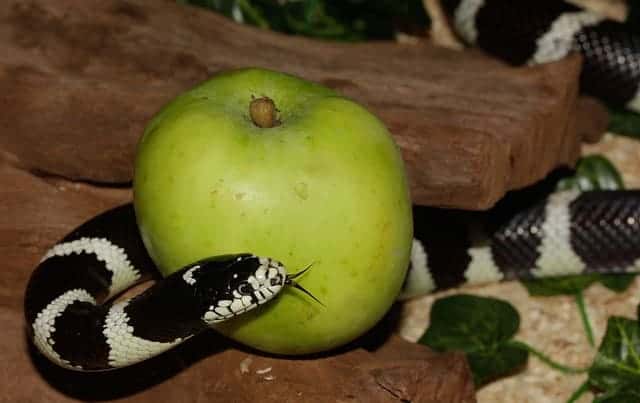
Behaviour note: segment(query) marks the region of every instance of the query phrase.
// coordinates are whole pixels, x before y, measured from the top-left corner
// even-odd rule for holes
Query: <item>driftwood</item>
[[[473,384],[465,359],[461,354],[436,354],[423,347],[383,334],[388,327],[381,326],[349,348],[324,357],[288,360],[261,356],[234,345],[211,332],[197,337],[184,345],[147,363],[118,372],[87,375],[59,369],[31,350],[25,334],[22,307],[24,290],[31,271],[47,248],[68,231],[96,213],[131,199],[130,190],[97,187],[56,178],[43,178],[12,166],[5,154],[0,163],[0,249],[3,259],[0,289],[2,304],[0,311],[0,356],[3,362],[2,400],[14,402],[65,402],[75,400],[97,400],[127,397],[136,402],[158,401],[171,402],[220,401],[301,402],[351,401],[390,402],[401,400],[420,402],[475,402]],[[44,147],[54,147],[56,139],[42,139]]]
[[[5,0],[0,10],[0,103],[2,107],[0,145],[13,156],[15,165],[63,177],[103,183],[127,183],[131,178],[135,145],[145,123],[160,106],[178,93],[221,70],[241,66],[261,66],[289,72],[330,86],[370,107],[387,124],[402,149],[410,178],[415,203],[470,209],[487,209],[507,191],[532,184],[557,166],[574,164],[582,138],[575,130],[582,117],[576,106],[580,60],[576,57],[540,67],[521,69],[507,67],[478,53],[449,51],[424,44],[403,46],[393,43],[338,44],[284,36],[239,25],[204,10],[153,0],[126,1],[43,0],[37,1]],[[44,136],[57,139],[55,144],[40,145]],[[591,137],[603,127],[591,127],[586,130]]]

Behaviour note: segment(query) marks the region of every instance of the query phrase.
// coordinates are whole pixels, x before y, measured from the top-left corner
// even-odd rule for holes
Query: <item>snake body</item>
[[[140,237],[132,204],[128,204],[99,215],[76,229],[49,250],[33,273],[25,294],[25,315],[29,333],[38,350],[56,364],[69,369],[85,371],[106,370],[130,365],[152,357],[177,345],[217,322],[229,319],[270,301],[288,284],[295,284],[283,265],[274,259],[246,254],[220,256],[193,263],[162,279],[138,296],[114,302],[114,297],[135,284],[158,275]],[[582,193],[567,191],[555,193],[526,209],[496,216],[490,225],[469,232],[465,216],[419,207],[414,208],[414,238],[410,265],[401,296],[406,298],[462,284],[596,272],[607,273],[636,272],[640,266],[640,191],[597,191]],[[560,1],[514,2],[510,0],[442,0],[462,38],[514,64],[549,62],[558,59],[573,51],[581,51],[585,58],[582,80],[584,90],[600,97],[639,110],[640,42],[634,34],[623,32],[620,25]]]
[[[640,112],[640,35],[619,22],[609,20],[603,16],[580,8],[561,0],[516,1],[510,0],[441,0],[444,11],[449,15],[455,31],[469,44],[475,45],[498,58],[515,65],[547,63],[558,60],[575,51],[583,55],[583,64],[581,78],[581,88],[584,92],[619,106],[623,106]]]
[[[29,332],[37,348],[54,363],[69,369],[84,371],[106,370],[131,365],[164,352],[206,329],[212,324],[232,318],[267,302],[277,295],[291,280],[282,264],[272,259],[246,254],[217,256],[190,264],[155,284],[139,295],[113,303],[112,298],[137,283],[157,276],[155,268],[145,249],[139,234],[132,205],[128,204],[104,213],[82,225],[50,249],[32,275],[25,296],[25,312]]]
[[[540,278],[589,273],[626,273],[640,271],[640,190],[625,190],[621,191],[593,191],[581,193],[577,191],[553,192],[549,197],[523,209],[504,215],[499,206],[487,215],[486,222],[473,226],[473,217],[457,212],[444,213],[435,209],[414,207],[414,236],[411,263],[401,297],[407,298],[463,284],[477,284],[504,280]]]

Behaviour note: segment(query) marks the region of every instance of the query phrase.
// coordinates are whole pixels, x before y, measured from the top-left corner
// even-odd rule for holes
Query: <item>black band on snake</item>
[[[30,279],[25,298],[25,313],[29,332],[39,350],[56,364],[74,370],[103,370],[130,365],[161,353],[198,333],[213,323],[231,318],[273,299],[288,283],[296,286],[282,264],[272,259],[245,254],[220,256],[194,263],[155,283],[151,288],[136,297],[113,304],[112,298],[139,281],[158,276],[140,238],[132,205],[126,205],[105,213],[85,223],[48,251]],[[597,191],[585,193],[567,191],[557,193],[525,210],[505,217],[481,238],[473,232],[455,232],[456,223],[441,221],[446,215],[418,207],[414,211],[414,239],[410,266],[401,298],[405,298],[461,284],[595,272],[616,273],[637,271],[640,260],[640,191]],[[620,25],[560,1],[517,2],[509,0],[444,0],[443,5],[450,13],[459,33],[470,42],[515,64],[547,62],[563,57],[572,50],[580,50],[585,57],[583,89],[602,98],[639,110],[638,84],[640,80],[640,41],[633,34],[622,31]]]

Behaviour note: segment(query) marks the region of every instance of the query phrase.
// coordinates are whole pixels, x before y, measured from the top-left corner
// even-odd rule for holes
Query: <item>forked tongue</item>
[[[305,273],[313,266],[313,262],[304,269],[296,273],[291,275],[287,275],[285,282],[285,285],[289,285],[301,291],[307,295],[322,306],[327,307],[310,292],[304,288],[298,283],[293,280],[301,276]]]

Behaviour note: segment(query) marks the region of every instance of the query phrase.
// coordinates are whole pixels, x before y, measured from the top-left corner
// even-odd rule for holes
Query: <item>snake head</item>
[[[230,319],[246,312],[273,299],[283,288],[287,283],[287,273],[283,264],[273,259],[246,254],[221,256],[210,259],[206,259],[197,263],[183,274],[184,281],[191,282],[197,287],[200,298],[204,303],[205,311],[202,317],[206,323],[211,324]]]

